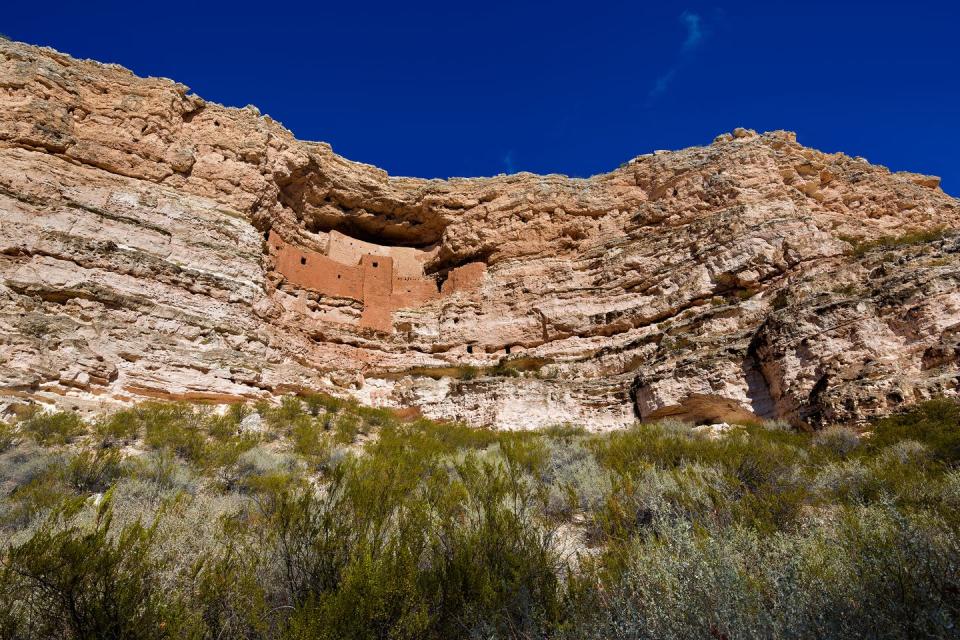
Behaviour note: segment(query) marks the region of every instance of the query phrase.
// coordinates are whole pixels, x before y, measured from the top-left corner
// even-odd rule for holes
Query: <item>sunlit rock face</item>
[[[0,394],[4,406],[33,400],[86,410],[153,397],[236,401],[318,389],[380,405],[416,407],[429,416],[516,429],[570,422],[601,430],[668,415],[703,423],[777,418],[816,428],[830,422],[859,421],[936,394],[957,394],[960,362],[960,239],[948,231],[958,226],[960,207],[931,176],[890,172],[863,159],[804,148],[791,133],[736,130],[707,146],[640,156],[607,174],[584,179],[526,174],[446,181],[391,177],[378,168],[346,160],[321,143],[303,142],[252,107],[235,110],[206,102],[172,80],[137,77],[121,67],[73,59],[53,50],[0,41]],[[303,278],[291,256],[329,259]],[[339,289],[337,274],[361,278]]]

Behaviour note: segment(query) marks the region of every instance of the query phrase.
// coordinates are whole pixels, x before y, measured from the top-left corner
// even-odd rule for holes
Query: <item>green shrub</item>
[[[238,458],[236,465],[238,474],[242,482],[249,482],[250,478],[292,471],[296,465],[295,460],[289,456],[273,452],[261,446],[257,446],[244,451]]]
[[[0,422],[0,454],[4,453],[12,447],[16,441],[16,434],[12,426],[4,422]]]
[[[59,412],[51,413],[35,410],[24,420],[19,423],[20,429],[40,444],[49,446],[69,443],[86,431],[82,420],[79,415],[73,412]]]
[[[489,368],[487,372],[489,375],[497,377],[517,377],[521,375],[520,369],[514,365],[512,361],[506,358],[502,358],[495,366]]]
[[[918,441],[928,447],[933,458],[947,465],[953,466],[960,462],[960,403],[947,399],[938,399],[922,403],[902,414],[890,416],[877,422],[869,442],[871,449],[877,450],[904,440]]]
[[[158,586],[158,575],[161,568],[151,557],[156,528],[132,524],[112,534],[110,500],[108,495],[101,504],[93,528],[85,529],[69,523],[80,505],[69,502],[55,512],[41,528],[23,543],[9,547],[5,552],[3,573],[0,579],[8,589],[10,584],[30,595],[12,603],[12,613],[22,631],[36,637],[97,638],[169,638],[182,637],[181,619],[185,617],[174,594],[164,593]]]
[[[337,417],[334,423],[335,437],[335,441],[342,444],[349,444],[353,442],[361,431],[361,421],[359,417],[351,413],[343,413]]]
[[[222,415],[212,415],[207,418],[205,426],[207,433],[213,438],[220,441],[227,441],[236,437],[239,435],[239,425],[245,414],[243,407],[245,405],[235,404]]]
[[[837,428],[810,435],[780,425],[750,424],[709,439],[683,423],[669,421],[598,435],[570,425],[530,432],[504,432],[424,419],[402,420],[396,412],[310,396],[256,404],[273,440],[238,432],[248,408],[238,404],[219,415],[208,406],[151,402],[101,418],[96,428],[101,441],[77,440],[68,451],[45,449],[29,438],[0,453],[0,526],[7,541],[0,558],[0,636],[73,638],[156,633],[199,638],[484,637],[530,638],[843,637],[940,637],[955,630],[960,490],[956,466],[957,405],[942,400],[881,421],[861,441]],[[112,623],[96,612],[76,623],[63,605],[71,597],[91,612],[113,610]],[[142,603],[90,588],[109,581],[122,592],[142,595]],[[122,458],[114,442],[140,443],[151,451]],[[90,492],[107,491],[105,512],[94,507]],[[73,562],[81,545],[98,561]]]
[[[192,469],[176,458],[175,454],[170,449],[161,449],[139,457],[130,462],[130,475],[133,477],[155,486],[158,492],[168,490],[187,490],[191,492],[196,490],[197,480]]]
[[[960,605],[954,595],[960,583],[960,576],[953,568],[960,558],[957,529],[927,514],[905,517],[889,506],[848,510],[833,518],[820,519],[801,532],[775,536],[759,536],[754,531],[738,528],[704,531],[681,522],[659,530],[658,535],[635,541],[622,550],[621,572],[604,591],[604,598],[587,598],[585,620],[571,629],[570,638],[814,638],[879,638],[952,637],[960,618]]]
[[[813,437],[813,444],[824,449],[834,456],[843,459],[849,456],[860,444],[859,435],[853,430],[848,427],[840,426],[830,426],[816,433]]]
[[[311,393],[303,395],[303,398],[307,405],[308,411],[310,415],[315,417],[319,416],[321,412],[332,413],[336,413],[342,409],[347,403],[340,399],[325,393]]]
[[[446,638],[475,633],[520,635],[535,632],[555,618],[559,610],[559,578],[549,536],[538,530],[529,519],[530,494],[512,481],[510,469],[468,457],[452,476],[437,473],[421,476],[434,463],[391,445],[372,458],[359,459],[341,467],[333,476],[329,490],[320,499],[311,492],[282,492],[271,502],[270,527],[281,554],[287,593],[295,607],[290,623],[292,638],[386,637]],[[418,478],[431,478],[425,487]]]
[[[549,454],[541,475],[542,481],[548,486],[547,513],[556,517],[568,517],[578,511],[592,512],[600,508],[611,491],[611,480],[609,472],[601,467],[592,454],[591,450],[579,439],[565,439],[551,438],[549,442]],[[571,430],[563,433],[573,434],[577,432]]]
[[[320,458],[329,453],[330,441],[326,434],[326,422],[304,421],[294,427],[290,435],[294,452],[306,458]]]
[[[910,232],[897,236],[885,236],[872,240],[867,240],[845,236],[839,236],[840,239],[851,244],[851,255],[859,258],[876,249],[885,249],[926,244],[942,239],[950,232],[947,228],[942,227],[934,229]]]
[[[0,497],[8,495],[48,470],[51,466],[59,466],[63,461],[62,456],[49,450],[40,447],[31,441],[23,441],[4,452],[0,452]]]
[[[2,522],[3,526],[13,530],[19,530],[28,526],[36,519],[44,515],[54,508],[70,495],[70,489],[64,485],[58,472],[50,466],[44,468],[14,489],[5,502],[2,512]]]
[[[103,442],[110,444],[117,442],[128,443],[136,439],[140,430],[140,421],[136,409],[127,409],[114,412],[98,421],[95,428],[98,435]]]
[[[233,541],[229,541],[223,548],[204,554],[192,567],[195,576],[192,587],[190,604],[192,612],[202,620],[202,625],[208,632],[205,637],[240,638],[265,638],[276,637],[269,604],[263,585],[263,576],[259,574],[259,558],[240,547]]]
[[[373,429],[380,428],[396,424],[397,420],[396,416],[389,408],[381,407],[370,407],[358,406],[353,408],[353,411],[367,429]]]
[[[63,472],[65,481],[73,490],[83,493],[102,492],[108,489],[111,485],[121,474],[121,465],[122,457],[119,451],[112,449],[99,449],[93,452],[89,451],[81,451],[72,456],[68,462]]]

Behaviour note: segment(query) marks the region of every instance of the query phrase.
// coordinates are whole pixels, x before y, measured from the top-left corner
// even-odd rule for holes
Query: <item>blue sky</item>
[[[890,167],[942,175],[947,192],[960,193],[960,4],[942,2],[747,2],[716,4],[653,2],[462,2],[380,3],[340,1],[336,3],[156,3],[118,2],[8,3],[0,16],[0,31],[14,39],[51,46],[72,55],[119,63],[142,75],[174,77],[205,98],[233,106],[255,104],[304,139],[328,141],[343,156],[383,167],[392,174],[434,177],[485,175],[523,170],[585,176],[609,170],[633,156],[653,150],[700,145],[735,127],[796,130],[801,143],[828,151],[844,151]]]

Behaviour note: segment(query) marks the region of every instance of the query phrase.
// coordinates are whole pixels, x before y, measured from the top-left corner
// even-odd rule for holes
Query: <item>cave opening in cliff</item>
[[[426,224],[418,220],[398,220],[386,215],[368,215],[372,212],[360,211],[356,215],[349,211],[344,215],[335,215],[314,211],[303,218],[306,230],[312,233],[327,233],[335,231],[364,242],[386,246],[407,247],[428,250],[434,247],[440,241],[446,224]]]

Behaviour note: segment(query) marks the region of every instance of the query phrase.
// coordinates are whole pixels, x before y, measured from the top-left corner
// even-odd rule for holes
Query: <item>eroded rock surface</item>
[[[815,427],[831,421],[858,421],[934,394],[957,394],[960,372],[960,273],[960,203],[942,192],[935,177],[889,171],[859,158],[805,148],[789,133],[736,130],[703,147],[639,156],[611,173],[584,179],[526,174],[445,181],[389,177],[384,171],[337,156],[327,144],[304,142],[254,108],[232,109],[206,102],[172,80],[137,77],[121,67],[73,59],[53,50],[0,41],[0,393],[7,403],[27,399],[92,409],[146,397],[236,399],[267,397],[299,389],[322,389],[384,405],[417,407],[428,415],[516,429],[571,421],[597,429],[621,426],[639,418],[678,415],[706,424],[776,417]],[[415,256],[410,303],[396,291],[372,293],[388,301],[386,312],[364,322],[366,293],[345,295],[286,279],[267,240],[272,234],[309,255],[328,254],[331,237],[348,237],[391,256]]]

